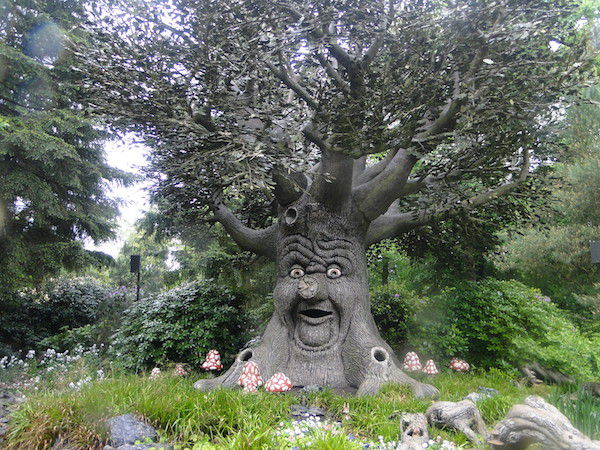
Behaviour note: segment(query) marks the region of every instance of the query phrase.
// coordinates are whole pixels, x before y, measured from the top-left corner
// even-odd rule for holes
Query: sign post
[[[141,255],[131,255],[130,258],[130,272],[133,273],[137,273],[137,284],[136,297],[136,301],[139,302],[140,298],[140,275],[141,269],[140,271],[141,263]]]

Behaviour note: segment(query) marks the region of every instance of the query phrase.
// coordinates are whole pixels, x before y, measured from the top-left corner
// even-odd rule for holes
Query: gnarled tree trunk
[[[205,390],[220,386],[235,386],[245,361],[251,360],[257,363],[264,379],[278,372],[284,372],[296,386],[316,385],[356,391],[360,394],[374,394],[386,382],[395,382],[410,385],[418,396],[433,396],[438,391],[432,386],[415,381],[400,370],[400,362],[390,347],[380,336],[370,310],[366,253],[366,242],[369,223],[349,193],[352,180],[351,175],[347,180],[340,177],[337,183],[316,179],[307,191],[301,184],[285,184],[291,179],[280,179],[276,193],[280,204],[278,222],[270,236],[278,269],[278,276],[274,292],[275,310],[259,345],[241,352],[231,368],[219,378],[198,381],[195,387]],[[347,164],[350,158],[341,158],[334,166]],[[226,211],[216,209],[218,215]]]

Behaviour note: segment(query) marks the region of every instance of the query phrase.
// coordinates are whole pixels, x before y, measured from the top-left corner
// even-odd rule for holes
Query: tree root
[[[410,386],[417,398],[429,398],[439,396],[439,392],[434,386],[418,382],[404,374],[397,366],[386,349],[382,347],[372,347],[370,357],[364,379],[358,388],[357,395],[373,395],[377,393],[385,383],[393,382]]]
[[[463,433],[474,445],[481,446],[483,442],[477,435],[487,436],[487,430],[476,405],[471,400],[464,400],[459,402],[437,402],[430,406],[425,413],[430,425],[438,427],[445,427],[455,429]]]
[[[537,396],[528,396],[524,403],[512,407],[505,418],[499,422],[491,433],[488,441],[492,449],[513,450],[522,450],[535,443],[539,443],[543,448],[561,450],[600,450],[600,441],[593,441],[571,425],[569,420],[556,408]]]
[[[427,427],[427,420],[424,414],[416,413],[417,414],[403,413],[400,420],[401,430],[401,436],[400,449],[405,450],[420,450],[424,447],[422,445],[427,443],[429,439],[429,435]]]

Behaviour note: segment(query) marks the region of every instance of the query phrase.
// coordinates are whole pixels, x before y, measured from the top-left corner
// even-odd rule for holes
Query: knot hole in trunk
[[[238,361],[243,362],[248,361],[252,358],[253,354],[253,351],[250,349],[246,349],[239,353],[238,357]]]
[[[296,208],[292,207],[289,207],[285,212],[285,221],[287,225],[291,225],[295,223],[298,217],[298,212]]]
[[[385,362],[389,359],[389,355],[387,351],[384,348],[380,347],[373,347],[371,350],[371,355],[374,360],[381,363]]]

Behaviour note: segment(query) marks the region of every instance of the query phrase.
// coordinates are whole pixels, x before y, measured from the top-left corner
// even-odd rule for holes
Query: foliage
[[[598,204],[600,200],[600,141],[598,133],[600,129],[600,87],[594,86],[582,92],[582,102],[567,109],[565,118],[556,131],[557,137],[564,142],[565,150],[561,156],[561,163],[555,164],[555,178],[551,201],[554,211],[543,218],[548,227],[519,230],[519,235],[508,235],[502,256],[496,258],[498,267],[510,275],[540,289],[555,300],[557,304],[576,313],[579,323],[587,328],[598,316],[593,314],[600,307],[600,303],[589,300],[599,296],[599,290],[592,285],[597,282],[598,272],[590,260],[589,241],[598,239],[600,235],[600,220]],[[587,297],[588,301],[580,302],[582,296]]]
[[[99,442],[107,436],[100,425],[104,419],[116,414],[133,413],[140,414],[159,429],[162,439],[187,445],[198,444],[198,448],[278,448],[274,443],[275,433],[280,423],[288,418],[290,405],[299,403],[296,395],[274,395],[262,391],[250,396],[238,390],[220,390],[204,393],[193,388],[194,377],[183,379],[167,375],[151,380],[146,376],[121,375],[84,385],[80,390],[46,391],[33,394],[13,415],[7,448],[17,448],[25,442],[41,446],[46,442],[51,443],[59,434],[74,445],[89,447],[91,442]],[[424,412],[431,402],[415,399],[405,387],[388,386],[376,396],[360,397],[338,395],[331,391],[302,394],[303,404],[324,407],[334,420],[340,420],[345,431],[359,438],[377,441],[380,435],[385,441],[395,441],[398,437],[398,415],[403,412]],[[505,415],[509,408],[531,394],[546,395],[548,391],[518,386],[509,376],[496,372],[471,374],[442,374],[430,380],[441,390],[441,400],[457,401],[480,385],[500,390],[500,395],[486,401],[481,408],[484,419],[489,426]],[[438,436],[460,443],[467,443],[463,435],[432,429],[432,437]],[[344,419],[344,404],[349,408],[349,418]]]
[[[72,56],[68,42],[81,42],[82,30],[72,25],[80,23],[84,16],[84,4],[79,1],[34,2],[15,0],[0,4],[3,25],[0,30],[0,64],[2,68],[2,82],[0,86],[0,226],[0,264],[3,268],[0,281],[6,287],[32,284],[59,273],[62,268],[73,269],[90,263],[95,258],[84,250],[80,242],[84,237],[99,241],[113,236],[114,221],[117,211],[115,202],[105,194],[106,182],[128,180],[124,173],[107,166],[101,144],[107,135],[83,114],[74,82],[79,76],[72,68]]]
[[[570,224],[561,226],[555,226],[546,231],[532,228],[523,230],[522,235],[510,240],[505,246],[505,252],[502,258],[497,258],[497,266],[526,284],[537,287],[556,301],[560,307],[571,310],[583,315],[587,319],[593,319],[589,308],[577,301],[577,293],[590,295],[594,293],[593,283],[598,277],[597,270],[591,262],[589,240],[596,240],[600,234],[600,226],[581,224]]]
[[[101,3],[93,12],[90,43],[77,56],[91,110],[110,118],[114,128],[138,132],[153,149],[150,174],[155,179],[154,200],[189,224],[205,216],[222,192],[239,212],[263,210],[264,215],[249,214],[244,224],[265,226],[276,212],[272,207],[273,169],[282,167],[295,172],[307,171],[328,153],[347,162],[369,154],[367,181],[357,180],[353,195],[367,203],[369,222],[382,214],[400,197],[398,226],[384,232],[385,238],[430,222],[445,234],[435,249],[451,251],[457,233],[469,232],[471,272],[478,267],[477,255],[493,246],[495,229],[530,217],[525,198],[545,195],[536,183],[522,183],[527,175],[545,176],[545,164],[529,165],[529,157],[546,163],[559,151],[547,134],[550,125],[558,120],[566,98],[593,74],[594,50],[587,39],[590,26],[576,26],[581,15],[576,1],[440,2],[302,2],[275,4],[269,1],[210,1],[179,0],[155,5],[144,0]],[[471,217],[471,210],[488,203],[494,207]],[[346,175],[321,170],[322,177],[350,178]],[[454,211],[462,211],[463,216],[453,219]],[[510,191],[515,194],[497,202]]]
[[[67,328],[75,328],[96,322],[115,306],[116,301],[107,287],[90,278],[60,278],[50,280],[40,288],[24,288],[15,293],[11,292],[5,293],[0,304],[0,343],[5,347],[0,349],[2,353],[36,348],[41,340],[56,334]]]
[[[168,291],[150,296],[132,305],[124,314],[122,325],[116,334],[114,340],[114,350],[116,357],[127,368],[139,370],[154,364],[163,364],[168,361],[188,363],[197,368],[203,361],[209,349],[217,348],[221,354],[225,364],[230,362],[244,342],[245,335],[242,329],[245,323],[245,318],[240,307],[241,297],[231,290],[209,279],[185,284]]]
[[[411,343],[426,355],[431,355],[443,360],[458,355],[478,367],[500,367],[504,368],[519,367],[529,361],[536,361],[546,367],[564,372],[580,379],[588,379],[597,376],[600,357],[597,338],[588,339],[581,334],[559,309],[537,291],[514,281],[501,281],[493,279],[487,279],[480,282],[463,282],[446,290],[438,296],[433,298],[418,318],[418,326],[411,338]]]
[[[413,317],[421,305],[425,303],[425,299],[420,299],[414,292],[407,289],[402,284],[390,285],[371,292],[371,311],[376,324],[384,340],[396,351],[400,350],[406,342]]]
[[[580,431],[591,438],[596,440],[600,438],[600,400],[589,392],[584,391],[580,386],[565,386],[556,389],[548,396],[547,400],[561,411],[571,422]]]

